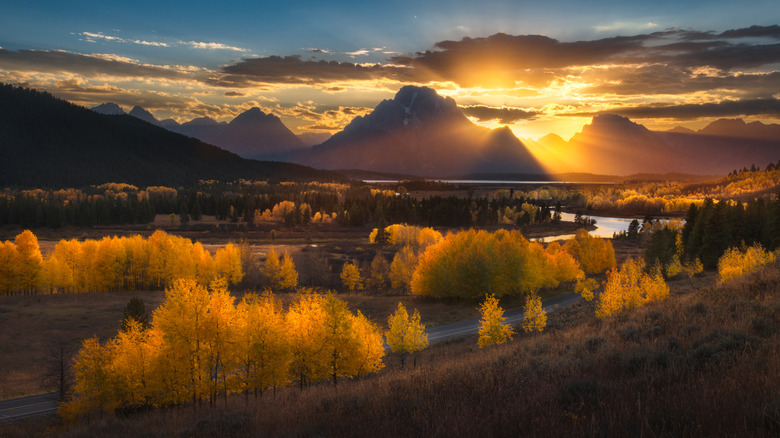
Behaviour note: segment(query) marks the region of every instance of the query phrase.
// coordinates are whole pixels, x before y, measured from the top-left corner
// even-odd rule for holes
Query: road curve
[[[15,399],[0,401],[0,422],[34,416],[49,414],[56,412],[58,405],[58,393],[49,393]]]
[[[3,401],[0,401],[0,422],[29,417],[55,413],[58,406],[58,400],[57,393],[50,393]],[[466,335],[477,333],[480,325],[480,319],[473,319],[450,324],[429,328],[424,331],[428,334],[429,343],[433,343]],[[550,312],[558,308],[567,307],[581,300],[581,295],[570,293],[543,301],[543,307],[546,312]],[[505,311],[505,323],[515,325],[524,319],[524,308],[518,308]],[[389,346],[384,344],[385,351],[390,352]]]
[[[480,319],[472,319],[455,323],[434,327],[428,328],[424,331],[427,333],[429,342],[432,343],[471,334],[477,333],[480,325]],[[543,301],[543,307],[546,312],[550,312],[559,308],[570,306],[582,299],[580,295],[575,293],[571,293],[562,295]],[[517,308],[504,311],[505,323],[512,325],[516,324],[523,320],[525,315],[524,308]],[[389,352],[389,346],[385,343],[385,350]]]

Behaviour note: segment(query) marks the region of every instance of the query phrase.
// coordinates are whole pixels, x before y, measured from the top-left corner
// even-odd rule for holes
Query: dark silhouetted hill
[[[123,182],[138,185],[184,185],[207,179],[232,180],[240,178],[264,180],[335,180],[343,177],[294,164],[246,160],[232,153],[192,138],[171,132],[130,116],[116,115],[104,115],[53,97],[47,93],[0,84],[0,186],[39,186],[54,187],[79,186],[109,182]]]

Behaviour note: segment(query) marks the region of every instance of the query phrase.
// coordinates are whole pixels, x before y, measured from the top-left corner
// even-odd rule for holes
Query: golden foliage
[[[542,332],[546,326],[547,320],[547,316],[542,304],[541,299],[537,294],[526,295],[525,308],[525,315],[522,326],[524,331],[528,333],[534,331]]]
[[[503,309],[498,306],[498,299],[493,295],[488,295],[479,308],[481,316],[479,331],[478,346],[481,348],[491,345],[501,344],[511,340],[514,333],[512,327],[504,323]]]
[[[591,236],[585,229],[578,229],[574,238],[567,240],[564,245],[565,250],[575,258],[579,263],[584,272],[591,275],[601,273],[616,266],[614,250],[610,241],[599,237]]]
[[[562,282],[574,281],[582,274],[575,260],[557,244],[552,244],[546,249],[539,243],[527,241],[519,232],[502,230],[492,233],[472,229],[448,235],[436,244],[429,246],[421,256],[412,279],[412,292],[418,295],[476,297],[487,293],[499,297],[511,294],[530,293],[544,287],[555,287]]]
[[[757,243],[752,246],[747,248],[743,251],[737,248],[729,248],[718,261],[718,271],[721,282],[744,275],[755,270],[761,266],[775,261],[775,254],[767,251],[759,244]]]
[[[405,360],[406,355],[423,349],[428,346],[428,337],[425,331],[425,327],[420,321],[420,315],[416,308],[411,318],[410,318],[404,305],[399,302],[396,312],[388,318],[388,329],[385,333],[386,342],[390,347],[392,352],[401,354],[402,367]]]
[[[629,258],[621,265],[620,269],[614,269],[608,273],[608,279],[600,296],[596,314],[600,318],[614,315],[631,308],[639,307],[648,302],[664,300],[670,292],[658,268],[651,275],[643,272],[643,265],[641,261]]]
[[[127,237],[105,237],[100,240],[60,240],[46,259],[42,259],[35,235],[27,231],[17,236],[17,243],[6,242],[0,245],[0,285],[0,292],[7,293],[24,290],[28,291],[45,290],[52,292],[117,291],[166,287],[176,278],[195,278],[202,284],[208,284],[218,278],[224,278],[234,285],[243,277],[239,249],[230,243],[218,250],[214,258],[199,243],[157,230],[147,240],[138,235]]]
[[[363,289],[362,281],[359,269],[355,264],[351,262],[346,262],[343,266],[340,276],[342,283],[348,290],[352,291],[356,289]]]
[[[295,377],[303,385],[328,377],[335,379],[374,372],[382,368],[384,352],[381,331],[360,313],[352,314],[345,303],[331,295],[326,298],[312,293],[301,293],[286,313],[270,292],[260,297],[248,293],[237,305],[228,291],[224,278],[214,282],[207,288],[190,279],[174,281],[166,291],[166,300],[154,311],[151,326],[148,330],[133,320],[112,339],[102,343],[96,338],[84,341],[75,361],[76,382],[72,398],[64,404],[61,413],[67,419],[92,412],[112,412],[120,408],[175,405],[207,399],[214,403],[220,395],[242,392],[246,394],[288,384]]]

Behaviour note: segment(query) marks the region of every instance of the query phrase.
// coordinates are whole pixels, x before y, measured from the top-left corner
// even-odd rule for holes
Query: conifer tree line
[[[524,225],[553,220],[553,209],[544,202],[516,196],[511,191],[500,191],[490,197],[474,197],[463,199],[453,196],[434,196],[418,200],[405,194],[405,188],[398,191],[373,189],[367,186],[329,183],[292,183],[270,184],[260,181],[240,181],[234,183],[204,182],[195,187],[172,188],[161,186],[138,187],[121,183],[110,183],[78,189],[45,190],[41,189],[25,190],[7,188],[0,192],[0,225],[9,224],[29,228],[44,227],[57,228],[70,225],[83,226],[122,224],[140,224],[152,222],[156,214],[179,215],[183,224],[190,220],[199,221],[203,215],[213,216],[220,220],[241,221],[251,226],[265,222],[279,222],[289,226],[307,225],[313,222],[331,222],[341,226],[363,226],[368,223],[405,223],[428,226],[480,226],[502,224]]]
[[[771,251],[780,246],[780,199],[766,201],[762,198],[756,198],[745,204],[739,201],[735,203],[724,201],[716,202],[708,198],[701,207],[691,205],[686,215],[686,221],[681,233],[682,244],[684,255],[688,260],[700,259],[705,269],[713,269],[717,267],[717,261],[729,247],[750,246],[756,243]]]
[[[53,251],[44,259],[41,254],[37,238],[31,231],[27,230],[17,235],[13,242],[7,240],[0,245],[0,294],[25,293],[73,293],[93,291],[110,291],[163,289],[179,278],[193,278],[205,285],[221,277],[231,284],[237,284],[244,276],[239,247],[229,243],[217,250],[213,256],[199,243],[158,230],[147,239],[137,235],[126,237],[105,237],[100,240],[61,240],[55,246]]]
[[[194,408],[206,402],[212,405],[234,393],[256,398],[266,391],[297,383],[303,388],[319,381],[330,381],[336,386],[340,380],[376,372],[383,367],[384,349],[382,331],[359,312],[353,313],[344,302],[331,295],[323,296],[306,289],[299,290],[295,300],[286,310],[270,291],[262,295],[247,294],[238,302],[230,295],[225,280],[219,280],[206,287],[193,280],[175,280],[167,289],[165,302],[154,311],[148,328],[131,318],[114,338],[102,342],[96,338],[85,340],[75,360],[75,386],[73,395],[61,410],[66,419],[95,412],[131,411],[142,408],[192,403]]]

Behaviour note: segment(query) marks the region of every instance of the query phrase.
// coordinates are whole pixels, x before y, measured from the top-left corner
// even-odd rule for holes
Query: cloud
[[[593,27],[594,30],[598,32],[608,32],[631,31],[646,30],[658,27],[658,24],[651,22],[646,22],[642,23],[630,22],[619,21],[604,25],[598,25]]]
[[[100,32],[82,32],[78,34],[84,36],[86,41],[95,43],[99,40],[122,43],[129,43],[147,46],[160,47],[171,47],[168,43],[135,39],[127,39],[112,35],[107,35]]]
[[[569,69],[598,65],[627,66],[662,64],[682,68],[710,66],[726,70],[759,68],[780,63],[780,44],[772,41],[744,41],[744,37],[763,37],[777,39],[780,31],[776,26],[754,26],[749,28],[732,30],[719,34],[689,30],[674,29],[630,36],[619,36],[600,39],[564,42],[542,35],[510,35],[501,33],[486,37],[474,38],[466,37],[458,41],[447,40],[436,43],[433,49],[411,55],[390,57],[391,62],[416,70],[416,75],[430,81],[452,81],[464,87],[513,87],[523,83],[534,86],[547,86],[557,78],[565,78]]]
[[[542,112],[538,110],[526,110],[519,108],[505,107],[493,107],[481,105],[472,105],[470,106],[459,106],[460,109],[465,115],[476,118],[479,122],[485,122],[493,120],[497,120],[503,124],[512,124],[520,120],[526,120],[535,118]]]
[[[614,108],[607,111],[565,114],[569,116],[575,116],[590,117],[598,114],[609,113],[616,114],[631,118],[666,118],[682,120],[715,117],[752,116],[767,116],[780,117],[780,99],[749,99],[747,100],[729,100],[718,102],[690,104],[667,104],[645,105],[621,108]]]
[[[257,84],[309,84],[314,85],[345,81],[360,80],[391,79],[401,81],[409,81],[414,79],[412,70],[408,68],[401,68],[379,64],[363,65],[348,62],[303,60],[298,56],[270,56],[268,57],[245,59],[237,63],[221,69],[221,75],[213,77],[208,82],[214,85],[235,88],[253,86]]]
[[[346,87],[335,86],[331,87],[328,87],[321,90],[327,93],[336,93],[346,91],[347,89]]]
[[[655,64],[638,67],[618,67],[602,71],[584,74],[585,80],[593,84],[582,89],[580,93],[598,96],[607,95],[644,97],[661,94],[670,95],[681,95],[704,92],[743,98],[770,97],[780,89],[780,71],[740,73],[714,68],[683,68],[660,64]]]
[[[197,49],[212,50],[228,50],[242,52],[249,52],[249,50],[242,48],[214,42],[202,42],[190,41],[184,43]]]
[[[227,97],[242,97],[246,96],[246,93],[234,91],[227,91],[222,94]]]
[[[140,64],[129,58],[113,55],[100,54],[86,55],[62,51],[38,50],[26,50],[12,51],[0,49],[0,63],[3,71],[11,71],[22,72],[29,71],[41,73],[59,73],[66,72],[79,75],[83,77],[95,77],[105,75],[119,77],[127,77],[173,79],[190,79],[191,75],[175,69],[157,66]]]
[[[301,129],[309,131],[336,131],[341,130],[356,117],[360,116],[364,116],[372,111],[373,108],[345,106],[340,106],[336,108],[332,108],[318,109],[315,104],[307,103],[308,104],[300,103],[294,107],[288,108],[277,107],[274,112],[284,115],[289,116],[308,121],[313,122],[313,124],[302,126]]]

